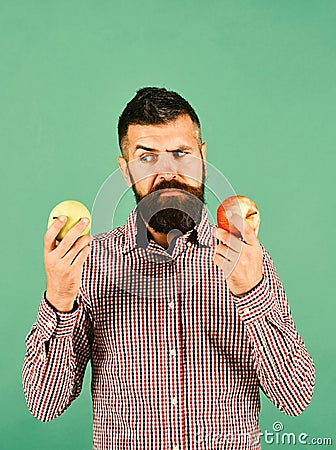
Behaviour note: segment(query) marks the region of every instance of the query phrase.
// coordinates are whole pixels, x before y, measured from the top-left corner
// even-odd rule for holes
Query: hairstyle
[[[164,88],[150,87],[146,87],[137,91],[136,95],[132,99],[126,106],[119,118],[118,125],[118,136],[120,149],[123,156],[128,159],[126,138],[129,125],[161,125],[176,120],[179,116],[188,115],[191,119],[195,126],[196,136],[199,142],[200,147],[202,143],[201,138],[200,122],[196,113],[192,107],[184,98],[174,91],[169,91]]]

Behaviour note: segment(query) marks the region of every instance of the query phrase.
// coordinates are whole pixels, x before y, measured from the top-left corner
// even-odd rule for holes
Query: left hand
[[[237,296],[242,296],[252,289],[262,280],[263,274],[262,270],[263,260],[263,255],[261,246],[253,229],[246,219],[242,221],[242,217],[236,214],[232,214],[232,216],[229,220],[233,232],[229,232],[216,226],[214,233],[215,237],[221,241],[216,247],[214,259],[215,264],[224,271],[225,277],[229,288],[232,293]]]

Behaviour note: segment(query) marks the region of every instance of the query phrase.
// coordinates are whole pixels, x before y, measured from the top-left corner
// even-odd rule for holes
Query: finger
[[[91,243],[93,237],[89,236],[85,235],[86,236],[82,236],[76,240],[76,241],[66,254],[60,259],[66,263],[71,264],[72,262],[80,251]]]
[[[213,235],[221,242],[223,243],[237,252],[241,252],[243,246],[243,242],[235,235],[225,230],[218,227],[215,227],[213,231]]]
[[[241,234],[244,243],[250,245],[254,244],[257,240],[257,238],[254,230],[248,222],[248,221],[244,219],[240,216],[237,214],[232,214],[231,218],[229,219],[231,224],[238,229]]]
[[[231,262],[235,262],[238,261],[240,254],[237,252],[229,248],[225,245],[221,244],[219,244],[216,249],[216,254],[217,254],[223,257],[229,261]]]
[[[230,250],[226,245],[220,244],[219,244],[216,249],[216,254],[221,255],[219,256],[223,257],[228,260],[231,261],[231,257],[229,257],[233,255],[229,255],[230,251]]]
[[[44,236],[44,247],[45,251],[49,252],[53,250],[55,248],[56,244],[56,238],[59,233],[63,227],[66,223],[67,217],[63,215],[63,216],[58,217],[50,226],[46,232]]]
[[[235,266],[234,264],[226,259],[220,255],[216,254],[214,258],[214,263],[223,271],[225,279],[226,278],[232,273],[232,272]]]
[[[232,227],[236,235],[237,233],[241,236],[244,236],[244,220],[242,216],[238,214],[234,213],[231,212],[231,213],[228,217],[230,228]]]
[[[81,250],[76,256],[73,260],[71,264],[75,267],[80,268],[84,263],[91,251],[91,242],[81,249]]]
[[[60,243],[56,250],[59,254],[60,257],[63,257],[70,249],[86,228],[88,224],[89,219],[87,218],[83,218],[68,231],[63,239]]]
[[[220,228],[218,225],[217,227],[232,234],[238,237],[240,237],[242,234],[239,227],[236,226],[235,223],[231,222],[232,212],[230,211],[228,212],[231,214],[227,215],[227,222],[224,224],[223,222],[222,228]]]

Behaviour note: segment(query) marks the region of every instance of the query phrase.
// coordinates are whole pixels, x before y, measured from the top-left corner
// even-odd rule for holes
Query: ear
[[[120,169],[128,187],[131,187],[132,185],[132,184],[129,172],[128,166],[126,161],[123,157],[119,156],[118,157],[118,165]]]
[[[206,142],[203,142],[201,148],[201,154],[203,159],[204,169],[204,176],[208,175],[207,174],[206,157]]]
[[[201,148],[201,153],[204,160],[205,162],[206,158],[206,142],[203,142]]]

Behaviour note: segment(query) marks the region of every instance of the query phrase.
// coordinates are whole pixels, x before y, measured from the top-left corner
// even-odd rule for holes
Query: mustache
[[[149,193],[157,192],[157,191],[165,189],[177,189],[181,190],[186,191],[193,194],[197,188],[190,186],[187,184],[174,179],[170,180],[168,180],[164,179],[161,183],[152,188]]]

